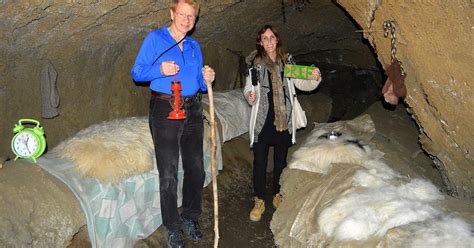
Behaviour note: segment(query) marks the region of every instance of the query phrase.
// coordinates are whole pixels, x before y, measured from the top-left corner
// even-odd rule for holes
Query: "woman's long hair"
[[[279,59],[284,63],[288,62],[287,61],[287,55],[282,43],[282,42],[276,30],[270,25],[265,25],[258,33],[258,35],[256,41],[257,52],[256,57],[258,57],[263,58],[266,54],[264,47],[260,45],[261,41],[261,35],[267,31],[269,29],[272,31],[277,39],[276,52],[278,60]]]

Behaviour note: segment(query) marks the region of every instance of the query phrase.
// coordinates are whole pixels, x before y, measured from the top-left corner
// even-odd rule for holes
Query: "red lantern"
[[[180,81],[174,80],[173,80],[171,84],[172,98],[170,102],[172,110],[169,114],[168,119],[178,120],[187,118],[186,117],[185,110],[181,108],[183,107],[184,102],[181,96],[181,85]]]

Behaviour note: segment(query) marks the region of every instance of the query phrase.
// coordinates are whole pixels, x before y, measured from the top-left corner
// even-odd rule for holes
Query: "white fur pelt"
[[[308,144],[298,149],[293,153],[291,161],[288,165],[289,168],[303,170],[325,174],[329,171],[332,163],[342,163],[361,164],[366,161],[371,153],[369,146],[359,143],[353,143],[356,142],[362,142],[346,134],[341,134],[337,139],[333,140],[317,137],[309,146]]]
[[[326,236],[333,236],[339,240],[363,240],[368,238],[373,235],[378,236],[383,236],[389,229],[415,222],[421,222],[438,216],[442,211],[431,204],[432,201],[444,199],[436,187],[426,180],[418,179],[414,179],[405,183],[401,183],[393,178],[380,178],[375,171],[370,171],[365,169],[361,169],[354,174],[353,185],[357,187],[351,192],[344,195],[322,211],[318,219],[318,226]],[[388,183],[387,179],[395,183]],[[370,183],[373,179],[376,183]]]
[[[372,237],[383,237],[390,230],[397,228],[407,228],[411,230],[409,235],[399,237],[399,243],[403,243],[402,247],[456,247],[470,247],[474,242],[471,226],[461,219],[453,217],[443,217],[448,214],[437,203],[445,198],[431,182],[423,179],[405,177],[394,171],[384,163],[381,157],[372,155],[365,157],[369,159],[361,163],[363,168],[357,170],[352,179],[353,188],[349,189],[321,212],[317,220],[318,228],[324,236],[331,237],[337,240],[366,240]],[[426,246],[422,239],[431,237],[431,246]],[[313,158],[321,156],[313,153]]]
[[[370,156],[380,156],[380,153],[373,153],[367,144],[375,133],[375,126],[369,115],[363,115],[351,121],[343,121],[332,123],[323,123],[319,124],[315,123],[315,126],[300,148],[294,152],[288,165],[289,168],[296,169],[325,174],[330,170],[331,164],[338,163],[342,163],[361,164],[369,159]],[[339,134],[336,139],[329,139],[329,133],[333,131]]]
[[[454,216],[446,215],[423,222],[415,222],[407,226],[402,234],[404,235],[403,241],[401,242],[400,247],[441,247],[445,248],[449,247],[458,248],[463,247],[470,248],[474,247],[473,229],[471,225],[467,224],[464,220]]]
[[[130,118],[108,121],[93,125],[80,131],[73,137],[63,142],[53,149],[53,152],[58,154],[58,157],[71,160],[80,174],[84,176],[93,177],[105,183],[117,183],[130,176],[147,172],[153,168],[154,160],[154,149],[147,117],[132,117]]]
[[[465,221],[451,214],[440,206],[445,197],[431,182],[424,179],[412,178],[400,174],[389,167],[384,160],[382,152],[368,145],[371,135],[366,132],[371,132],[370,118],[364,120],[360,119],[355,123],[348,121],[316,126],[302,146],[294,152],[289,164],[290,168],[323,174],[313,177],[322,183],[307,182],[317,187],[308,190],[302,199],[291,199],[292,195],[285,195],[286,191],[298,186],[302,191],[304,186],[282,185],[284,201],[273,216],[277,219],[271,228],[278,240],[277,245],[287,247],[325,247],[332,244],[351,244],[358,247],[365,242],[378,243],[378,247],[474,247],[473,227]],[[281,237],[282,230],[288,230],[289,240]],[[290,180],[284,176],[285,183],[299,182],[297,179]],[[337,134],[337,138],[329,138],[330,130]],[[342,171],[352,171],[351,174],[339,173]],[[357,131],[357,125],[362,125],[361,129]],[[290,245],[295,240],[297,245]],[[291,208],[285,204],[292,204]]]

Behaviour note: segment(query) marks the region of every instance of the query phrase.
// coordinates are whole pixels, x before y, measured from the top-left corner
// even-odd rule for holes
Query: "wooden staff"
[[[216,150],[215,127],[216,127],[215,122],[214,104],[213,95],[212,84],[208,84],[209,111],[210,117],[210,122],[211,154],[211,166],[212,182],[214,202],[214,230],[215,234],[214,243],[214,248],[218,247],[219,234],[218,221],[218,202],[217,179],[217,175],[216,154]]]

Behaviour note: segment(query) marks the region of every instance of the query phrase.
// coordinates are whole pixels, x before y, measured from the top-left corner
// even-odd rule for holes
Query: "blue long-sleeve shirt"
[[[183,51],[177,45],[165,53],[157,60],[156,59],[159,55],[170,47],[177,43],[172,37],[168,30],[168,25],[149,33],[145,38],[139,51],[134,64],[132,68],[131,73],[133,80],[137,82],[150,82],[150,89],[159,92],[167,94],[171,94],[171,83],[175,78],[175,76],[166,76],[161,73],[160,68],[162,62],[172,60],[178,65],[180,69],[176,77],[177,80],[181,82],[182,88],[182,96],[190,96],[194,95],[199,91],[207,91],[207,87],[204,81],[202,73],[203,62],[202,55],[199,43],[193,39],[187,36],[182,43]]]

